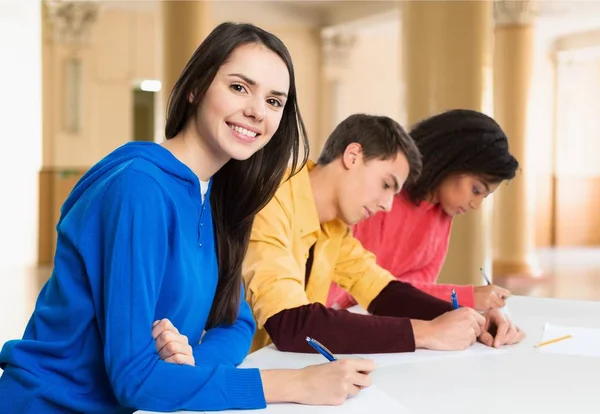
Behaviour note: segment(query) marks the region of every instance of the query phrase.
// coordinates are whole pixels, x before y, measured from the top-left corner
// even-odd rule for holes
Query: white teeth
[[[252,138],[257,136],[257,133],[235,125],[230,124],[230,127],[235,131],[239,133],[247,136]]]

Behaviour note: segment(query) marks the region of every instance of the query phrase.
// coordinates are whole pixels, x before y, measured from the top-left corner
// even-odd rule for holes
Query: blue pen
[[[454,289],[452,289],[451,294],[451,300],[452,308],[454,309],[458,309],[459,307],[457,296],[457,295]]]
[[[331,362],[337,360],[328,349],[316,340],[307,336],[305,339],[306,339],[307,343],[311,346],[318,352]]]

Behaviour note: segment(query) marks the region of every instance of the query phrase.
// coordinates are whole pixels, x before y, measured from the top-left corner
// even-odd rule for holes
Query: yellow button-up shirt
[[[251,352],[272,343],[264,327],[268,319],[283,310],[290,309],[317,302],[325,305],[332,280],[350,293],[365,310],[370,303],[394,278],[390,273],[376,264],[375,256],[363,248],[359,241],[353,237],[348,226],[338,219],[320,224],[312,191],[308,171],[315,166],[310,162],[299,173],[282,184],[271,201],[256,216],[246,257],[242,269],[246,290],[246,298],[252,309],[257,325],[257,331],[254,338]],[[305,283],[306,266],[310,248],[314,245],[313,262],[308,284]]]

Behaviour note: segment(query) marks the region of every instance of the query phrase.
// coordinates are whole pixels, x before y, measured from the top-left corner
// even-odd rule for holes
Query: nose
[[[478,210],[481,205],[482,201],[482,199],[478,198],[475,199],[470,201],[469,203],[469,207],[473,210]]]
[[[384,212],[391,212],[394,196],[393,192],[392,194],[387,194],[383,196],[385,197],[381,200],[380,207]]]
[[[245,107],[244,114],[245,116],[253,119],[260,122],[264,119],[266,112],[266,104],[263,99],[259,98],[252,98],[247,101],[246,109]]]

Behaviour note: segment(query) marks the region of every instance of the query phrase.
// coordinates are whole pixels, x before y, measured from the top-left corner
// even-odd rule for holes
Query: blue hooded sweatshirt
[[[156,411],[246,409],[261,408],[266,406],[259,370],[237,368],[250,348],[255,325],[250,309],[242,297],[238,320],[232,325],[212,328],[202,336],[215,294],[218,277],[218,268],[209,197],[210,185],[203,204],[200,183],[194,173],[163,147],[154,143],[129,143],[111,153],[85,174],[72,191],[61,210],[53,273],[41,292],[22,339],[7,342],[0,353],[0,366],[4,371],[0,381],[0,413],[84,412],[89,413],[129,413],[139,409]],[[151,333],[153,321],[168,317],[193,346],[195,366],[172,364],[160,359]]]

